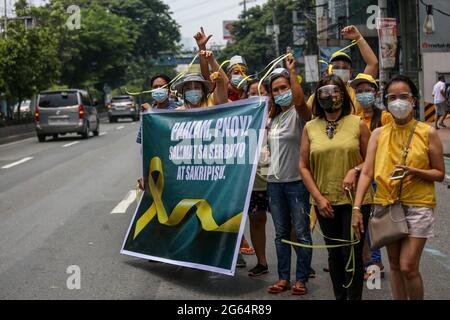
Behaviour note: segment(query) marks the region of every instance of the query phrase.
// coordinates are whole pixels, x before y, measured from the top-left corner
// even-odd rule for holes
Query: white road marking
[[[8,169],[15,166],[19,165],[33,159],[33,157],[26,157],[19,161],[3,166],[2,169]]]
[[[14,142],[9,143],[0,145],[0,149],[2,147],[5,147],[18,144],[21,143],[37,139],[34,137],[31,138],[29,138],[21,140]]]
[[[76,142],[69,143],[62,146],[64,148],[72,146],[79,143],[79,141],[74,141]]]
[[[124,213],[125,213],[129,206],[135,201],[136,197],[136,190],[130,190],[126,196],[111,212],[111,214]]]
[[[120,130],[126,127],[123,126],[120,126],[116,128],[118,129],[116,130]]]
[[[98,135],[101,136],[107,135],[107,132],[102,132]]]

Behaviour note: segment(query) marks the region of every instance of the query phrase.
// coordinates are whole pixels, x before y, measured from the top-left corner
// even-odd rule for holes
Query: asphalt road
[[[255,256],[245,256],[249,267],[237,270],[234,277],[163,264],[125,256],[119,253],[127,229],[136,206],[135,200],[122,213],[113,211],[122,200],[132,197],[136,179],[140,175],[139,160],[139,147],[134,141],[140,124],[124,121],[114,124],[101,123],[102,136],[84,140],[72,136],[40,143],[34,138],[0,146],[0,299],[251,299],[259,300],[272,299],[334,299],[329,275],[321,270],[327,265],[327,255],[324,249],[314,249],[313,266],[317,272],[317,278],[310,281],[308,285],[311,294],[303,297],[294,297],[288,292],[274,296],[266,293],[265,288],[277,280],[273,225],[269,216],[267,227],[269,273],[259,278],[249,278],[246,271],[257,263]],[[450,299],[450,251],[448,231],[450,227],[450,190],[438,183],[437,188],[439,206],[436,212],[436,237],[428,242],[421,264],[427,299]],[[364,290],[364,299],[391,299],[388,279],[383,279],[380,290]],[[67,284],[67,267],[77,265],[81,272],[81,289],[68,289]],[[324,243],[316,233],[314,237],[316,243]],[[247,227],[246,236],[250,238]],[[387,267],[386,253],[384,259]]]

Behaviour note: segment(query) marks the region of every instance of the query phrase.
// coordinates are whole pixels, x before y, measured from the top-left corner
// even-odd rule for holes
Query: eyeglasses
[[[326,85],[319,88],[318,91],[320,97],[326,97],[332,95],[337,95],[341,93],[341,90],[339,86],[335,85]]]
[[[392,102],[398,99],[403,100],[407,100],[413,96],[412,93],[404,92],[403,93],[395,94],[389,94],[385,95],[385,97],[388,103],[391,102]]]

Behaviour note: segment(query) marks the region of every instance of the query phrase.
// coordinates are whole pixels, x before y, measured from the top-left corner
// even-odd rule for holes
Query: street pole
[[[7,0],[4,0],[4,30],[5,38],[7,38]]]
[[[379,78],[380,82],[380,91],[382,95],[383,97],[385,93],[384,94],[385,85],[387,82],[388,78],[386,69],[380,68],[380,74]],[[378,0],[378,5],[380,10],[380,14],[379,18],[387,18],[387,0]],[[379,62],[381,66],[381,64],[382,54],[380,49],[379,51]]]
[[[277,20],[275,12],[275,8],[276,8],[275,4],[275,0],[272,0],[272,11],[273,27],[274,37],[275,47],[275,51],[276,57],[279,57],[280,55],[279,44],[278,31],[280,31],[276,29],[277,24]]]

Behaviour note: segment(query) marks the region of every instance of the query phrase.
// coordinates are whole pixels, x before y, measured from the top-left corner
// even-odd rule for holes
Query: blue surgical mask
[[[232,75],[231,80],[231,84],[236,88],[241,89],[245,89],[247,82],[248,81],[242,81],[244,80],[244,76],[240,74],[236,75]],[[241,83],[240,87],[237,86]]]
[[[358,93],[356,96],[357,101],[362,105],[362,107],[367,109],[373,106],[373,105],[375,101],[375,94],[372,92],[366,92],[362,93]]]
[[[185,98],[190,104],[194,105],[198,105],[201,101],[203,98],[203,91],[201,90],[189,90],[185,92]]]
[[[287,107],[291,106],[293,98],[291,89],[289,91],[274,97],[275,103],[280,106],[283,107]]]
[[[168,90],[163,88],[158,88],[153,91],[152,90],[152,95],[153,99],[159,103],[164,102],[168,97]]]

